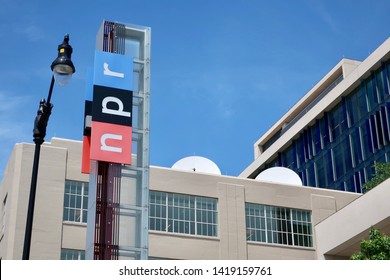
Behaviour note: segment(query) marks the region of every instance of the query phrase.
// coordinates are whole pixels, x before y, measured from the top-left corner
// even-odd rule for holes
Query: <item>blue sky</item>
[[[103,20],[108,20],[152,27],[151,101],[151,165],[170,167],[181,158],[194,155],[207,157],[217,164],[223,174],[237,176],[253,161],[253,144],[264,133],[343,57],[363,60],[390,36],[390,1],[326,0],[265,1],[261,0],[196,0],[180,1],[167,0],[65,1],[54,1],[0,0],[0,180],[15,142],[32,142],[32,128],[40,98],[46,98],[51,77],[50,64],[57,54],[57,47],[66,33],[70,33],[70,43],[74,50],[72,58],[77,70],[69,86],[62,88],[54,87],[52,101],[54,106],[47,130],[46,142],[54,136],[82,140],[82,132],[86,69],[93,66],[96,34]]]

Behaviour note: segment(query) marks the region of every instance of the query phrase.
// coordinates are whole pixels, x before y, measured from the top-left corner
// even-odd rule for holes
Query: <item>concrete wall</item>
[[[245,202],[252,203],[278,206],[292,208],[311,210],[312,214],[313,227],[321,221],[345,206],[360,196],[359,194],[313,188],[285,185],[257,181],[250,179],[241,179],[233,177],[205,174],[155,167],[151,167],[151,190],[211,197],[218,198],[218,215],[219,233],[218,237],[200,237],[153,231],[149,232],[149,256],[154,257],[176,259],[303,259],[317,259],[315,248],[300,248],[289,246],[251,242],[246,242],[245,207]]]
[[[66,179],[81,181],[88,181],[88,176],[80,173],[81,142],[53,138],[51,143],[47,142],[42,145],[41,149],[34,214],[30,259],[38,259],[53,260],[60,259],[61,248],[85,250],[85,225],[67,223],[63,224],[64,183]],[[5,211],[5,230],[4,235],[0,242],[0,257],[4,259],[21,259],[23,249],[26,218],[31,180],[34,145],[25,143],[15,145],[9,161],[0,190],[0,197],[3,202],[6,195],[7,201],[1,212]]]
[[[335,245],[327,245],[325,231],[328,227],[324,224],[353,201],[361,196],[357,194],[323,189],[271,183],[248,179],[175,170],[169,168],[151,167],[150,190],[210,197],[218,199],[218,237],[205,237],[153,231],[149,231],[149,253],[151,257],[175,259],[315,259]],[[63,221],[64,180],[88,181],[88,176],[80,173],[81,151],[81,142],[54,138],[51,143],[46,143],[42,148],[31,250],[31,259],[59,259],[61,248],[85,250],[86,225]],[[1,210],[0,219],[5,218],[4,234],[0,242],[0,257],[4,259],[20,259],[24,240],[24,231],[27,209],[28,193],[30,186],[32,161],[34,146],[30,144],[16,144],[12,154],[0,190],[0,201],[4,201],[7,194],[7,203]],[[284,207],[311,210],[313,226],[320,236],[316,239],[314,233],[314,248],[304,248],[246,241],[245,206],[246,202]],[[321,253],[316,253],[316,248],[320,248]]]
[[[317,253],[319,259],[338,259],[347,258],[355,252],[360,250],[360,241],[368,237],[368,233],[371,226],[374,226],[390,236],[390,205],[389,201],[390,193],[390,178],[384,182],[362,196],[353,203],[348,205],[333,215],[324,220],[315,227],[318,242]]]

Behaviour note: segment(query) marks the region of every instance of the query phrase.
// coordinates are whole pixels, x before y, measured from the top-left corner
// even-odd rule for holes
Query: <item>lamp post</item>
[[[40,102],[36,117],[34,123],[33,136],[33,140],[35,144],[35,148],[32,173],[31,183],[28,207],[26,225],[24,242],[22,260],[28,260],[30,256],[30,252],[32,231],[34,211],[37,182],[37,180],[41,145],[44,141],[46,134],[46,129],[53,105],[50,102],[55,80],[59,86],[63,86],[68,82],[75,71],[75,68],[71,60],[72,48],[69,44],[69,35],[65,35],[62,43],[58,47],[58,55],[51,65],[51,68],[53,72],[47,100],[43,99]]]

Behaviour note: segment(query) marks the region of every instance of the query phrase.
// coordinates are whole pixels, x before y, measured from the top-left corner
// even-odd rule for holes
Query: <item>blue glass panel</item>
[[[389,73],[387,72],[386,65],[385,63],[382,63],[382,76],[384,91],[385,95],[389,95],[390,94],[389,91]]]
[[[342,133],[345,130],[346,126],[346,112],[343,107],[344,102],[342,102],[337,105],[329,114],[329,125],[331,136],[331,138],[332,142],[337,141],[336,140]]]
[[[348,95],[348,97],[346,99],[347,114],[348,114],[349,125],[352,126],[356,123],[357,119],[357,113],[356,108],[357,110],[356,101],[356,93],[355,91]]]
[[[318,161],[315,162],[316,170],[315,168],[317,180],[319,188],[320,187],[325,187],[324,180],[325,182],[325,169],[324,164],[323,157],[320,158],[316,160]]]
[[[383,72],[385,72],[385,69],[381,68],[375,73],[375,78],[376,87],[378,95],[379,101],[382,102],[385,98],[386,93],[385,92],[385,87],[384,78],[383,80],[384,75]]]
[[[333,163],[332,159],[332,155],[330,150],[328,150],[325,155],[324,157],[326,170],[326,177],[327,181],[326,184],[329,184],[333,182],[334,180],[332,163]]]
[[[387,108],[383,106],[381,109],[382,119],[382,123],[384,138],[386,143],[388,143],[390,140],[390,134],[389,117],[389,113],[390,113]]]
[[[343,142],[343,152],[345,167],[345,172],[346,172],[352,168],[352,156],[351,147],[349,139],[349,137],[346,137]]]
[[[342,132],[346,129],[348,128],[347,117],[347,109],[345,97],[343,97],[342,102],[342,114],[341,125],[340,129],[341,127],[341,132]]]
[[[297,172],[297,173],[301,179],[302,181],[302,183],[305,187],[307,184],[307,179],[304,172],[302,171],[301,171]]]
[[[313,154],[313,146],[312,135],[310,129],[310,127],[307,131],[306,129],[307,139],[307,148],[310,160],[312,158]]]
[[[345,191],[346,187],[345,189],[345,182],[343,181],[339,183],[338,186],[337,190],[344,191]]]
[[[381,111],[377,111],[375,115],[376,123],[376,130],[377,132],[379,145],[383,146],[384,144],[383,124],[382,120]]]
[[[386,72],[383,72],[386,74],[386,78],[384,78],[386,86],[386,93],[389,94],[390,94],[390,61],[388,61],[386,67]]]
[[[374,148],[374,151],[379,148],[378,137],[376,127],[375,115],[371,115],[370,118],[370,125],[369,125],[372,137],[372,144]]]
[[[361,185],[360,180],[356,181],[356,175],[355,177],[355,182],[356,192],[361,193],[362,192],[361,189]]]
[[[375,86],[375,80],[373,75],[365,81],[366,89],[367,93],[367,97],[369,106],[369,110],[370,112],[375,110],[376,106],[378,105],[378,101],[377,92]]]
[[[373,153],[373,145],[371,135],[370,123],[369,119],[367,119],[365,120],[365,124],[361,129],[363,142],[365,159],[369,157],[369,155]]]
[[[330,143],[329,132],[328,114],[325,111],[323,119],[320,121],[321,133],[322,141],[324,149]]]
[[[293,164],[292,166],[294,170],[297,169],[298,165],[297,158],[297,156],[296,141],[293,141],[292,147],[293,159]]]
[[[336,180],[341,177],[344,173],[343,162],[342,154],[342,150],[341,143],[340,144],[333,148],[332,151],[333,151],[334,165],[335,170]]]
[[[354,175],[350,175],[346,180],[345,182],[346,184],[346,191],[352,192],[356,192],[355,182],[354,179]]]
[[[310,158],[308,148],[307,131],[305,130],[302,135],[303,141],[304,153],[305,157],[305,161],[308,161]]]
[[[278,155],[277,162],[277,166],[283,166],[282,153],[279,152]]]
[[[314,131],[313,135],[315,148],[315,152],[316,154],[320,152],[322,148],[321,141],[321,137],[320,124],[319,120],[317,120],[315,126],[312,127],[312,128]]]
[[[296,168],[295,159],[295,143],[294,143],[291,145],[282,153],[282,166],[292,169],[294,169]]]
[[[362,150],[360,134],[360,129],[358,126],[351,134],[352,149],[354,166],[356,167],[359,164],[363,161],[363,157]]]
[[[302,167],[305,162],[305,159],[304,146],[302,134],[301,133],[301,137],[299,137],[296,141],[296,146],[298,161],[298,166],[301,167]]]
[[[307,169],[308,185],[311,186],[317,186],[316,183],[315,177],[314,166],[313,162],[309,162],[308,165]]]

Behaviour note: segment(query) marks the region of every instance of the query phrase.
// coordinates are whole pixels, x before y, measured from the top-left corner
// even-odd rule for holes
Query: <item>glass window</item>
[[[74,181],[68,181],[68,179],[65,183],[64,205],[63,220],[66,221],[76,222],[83,223],[87,223],[88,196],[88,183],[84,182]]]
[[[386,85],[385,92],[386,90],[387,94],[390,94],[390,63],[388,60],[386,67],[386,72],[384,72],[384,73],[386,77],[384,79]]]
[[[331,136],[332,141],[334,141],[340,136],[347,126],[346,123],[345,111],[343,107],[344,102],[342,102],[337,105],[329,114],[329,124]]]
[[[314,166],[314,162],[312,161],[307,164],[307,181],[309,186],[317,186],[316,183],[315,171]]]
[[[374,111],[376,107],[378,104],[378,98],[376,89],[375,84],[374,76],[372,76],[366,80],[365,83],[367,95],[367,98],[370,112]]]
[[[369,179],[371,172],[367,168],[367,162],[378,160],[389,161],[390,157],[385,153],[389,153],[390,131],[390,83],[389,79],[390,69],[390,61],[383,63],[380,69],[372,72],[370,76],[348,94],[328,112],[323,112],[323,116],[316,120],[314,125],[305,127],[293,140],[292,144],[277,152],[278,158],[277,165],[288,167],[298,173],[301,177],[304,185],[320,187],[331,189],[354,190],[361,192],[360,187],[365,180]],[[270,164],[266,162],[265,167],[270,168]]]
[[[364,151],[364,158],[366,159],[370,157],[370,155],[372,155],[374,151],[372,137],[370,120],[368,119],[366,119],[364,124],[361,128],[361,132],[362,136]]]
[[[85,251],[81,250],[63,249],[61,249],[61,260],[85,260]]]
[[[207,236],[217,236],[218,215],[217,214],[217,199],[211,198],[193,196],[181,194],[168,193],[151,191],[150,193],[149,216],[149,226],[150,230],[180,233]]]
[[[311,212],[306,210],[291,209],[287,208],[264,205],[252,204],[246,203],[246,224],[247,240],[251,241],[289,245],[293,246],[312,247],[312,233]]]
[[[320,126],[320,122],[317,120],[315,125],[311,128],[313,136],[314,147],[315,149],[315,154],[317,154],[321,151],[322,147],[321,140]]]
[[[328,119],[329,113],[328,115],[325,111],[324,116],[320,121],[320,126],[322,142],[324,148],[330,143],[329,130],[329,123]]]
[[[304,145],[302,137],[299,137],[296,141],[296,147],[298,162],[298,166],[301,167],[305,164],[305,160]]]
[[[386,97],[386,86],[384,77],[385,73],[386,72],[384,68],[380,68],[375,74],[376,81],[375,79],[376,84],[376,88],[378,93],[379,101],[382,102]]]
[[[388,142],[390,142],[390,134],[389,117],[389,113],[386,107],[387,106],[383,106],[382,108],[381,106],[381,125],[382,123],[384,141],[387,143]]]
[[[352,126],[356,123],[360,121],[367,113],[368,112],[366,99],[363,91],[360,86],[359,88],[352,92],[346,99],[347,110],[349,119],[350,126]]]
[[[293,142],[291,146],[285,150],[282,154],[282,166],[292,169],[294,169],[297,167],[296,160],[296,153],[295,142]]]
[[[318,157],[315,162],[314,161],[316,167],[315,169],[316,175],[316,179],[317,181],[315,186],[322,188],[325,188],[334,181],[333,171],[332,164],[332,158],[330,150],[323,152],[322,156]]]
[[[346,172],[352,168],[352,161],[350,144],[349,137],[344,137],[342,141],[332,149],[333,151],[333,160],[336,178],[336,180],[343,176]]]
[[[351,134],[351,140],[353,157],[354,167],[355,167],[361,163],[363,161],[363,157],[360,133],[360,128],[358,127],[356,127],[354,131]]]

